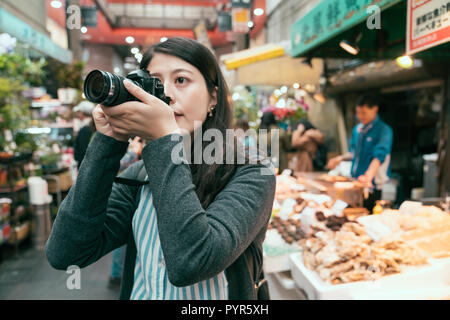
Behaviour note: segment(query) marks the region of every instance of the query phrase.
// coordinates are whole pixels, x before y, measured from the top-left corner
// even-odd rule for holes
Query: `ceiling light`
[[[280,90],[282,94],[283,92],[283,94],[287,93],[287,86],[282,86]]]
[[[114,73],[117,73],[115,74],[120,73],[121,69],[119,67],[115,67],[114,69]]]
[[[137,53],[135,56],[135,57],[139,63],[140,63],[143,57],[144,56],[140,53]]]
[[[83,34],[87,33],[88,30],[87,27],[83,26],[82,28],[81,26],[81,31]]]
[[[248,22],[248,27],[251,28],[254,26],[254,23],[251,21]]]
[[[134,46],[131,50],[131,53],[135,55],[135,54],[139,53],[139,48],[135,47]]]
[[[403,68],[408,69],[406,68],[411,68],[413,65],[413,60],[410,56],[406,55],[402,56],[401,56],[397,58],[396,57],[396,61],[397,65]]]
[[[294,83],[293,86],[294,89],[299,89],[300,85],[298,83]]]
[[[164,42],[169,39],[166,37],[161,37],[160,42]]]
[[[256,8],[253,13],[257,16],[260,16],[264,14],[264,10],[260,8]]]
[[[62,5],[61,1],[51,1],[51,6],[54,8],[58,9],[62,7]]]
[[[357,55],[358,54],[360,50],[358,46],[358,42],[360,41],[362,37],[362,33],[358,33],[354,39],[355,40],[349,40],[345,39],[339,42],[340,47],[349,53],[353,55]]]
[[[135,39],[133,38],[135,37],[130,36],[126,37],[125,41],[130,44],[134,43]]]
[[[349,53],[353,55],[357,55],[359,52],[359,47],[355,44],[353,44],[347,40],[342,40],[339,45],[340,45],[340,47]]]

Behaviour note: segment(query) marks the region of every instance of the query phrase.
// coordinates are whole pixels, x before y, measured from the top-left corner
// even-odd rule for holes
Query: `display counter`
[[[294,176],[282,175],[277,176],[277,185],[273,210],[264,245],[264,271],[273,279],[279,279],[283,273],[281,284],[289,282],[289,286],[284,286],[286,290],[291,290],[292,284],[309,299],[378,299],[386,292],[386,298],[399,299],[450,299],[450,214],[435,206],[425,206],[420,203],[405,202],[398,211],[387,208],[380,214],[373,215],[350,200],[362,199],[364,191],[361,187],[346,188],[344,192],[336,187],[336,182],[353,182],[351,181],[324,181],[330,178],[319,173],[294,173]],[[286,279],[286,274],[290,274],[292,279]]]

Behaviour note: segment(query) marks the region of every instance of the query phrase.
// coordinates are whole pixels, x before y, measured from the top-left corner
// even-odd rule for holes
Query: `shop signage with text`
[[[450,41],[450,0],[408,0],[407,27],[407,38],[406,42],[407,54],[413,54],[435,46]]]

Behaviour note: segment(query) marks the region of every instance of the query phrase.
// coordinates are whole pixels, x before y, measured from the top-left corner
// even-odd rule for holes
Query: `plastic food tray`
[[[263,270],[265,274],[276,273],[280,272],[289,271],[290,267],[289,258],[292,253],[288,253],[280,255],[273,255],[271,256],[264,253],[263,262]]]
[[[401,292],[416,292],[422,290],[446,290],[447,287],[450,293],[450,258],[442,259],[429,259],[429,264],[424,266],[405,267],[402,273],[387,276],[375,281],[362,281],[336,285],[330,284],[323,281],[316,272],[307,268],[303,263],[302,254],[294,253],[289,256],[289,260],[292,276],[297,286],[302,289],[310,300],[349,299],[371,299],[370,296],[374,299],[385,296],[383,299],[388,299],[396,296],[396,299],[412,299],[411,295],[405,295],[401,297]],[[398,292],[397,296],[392,293]]]

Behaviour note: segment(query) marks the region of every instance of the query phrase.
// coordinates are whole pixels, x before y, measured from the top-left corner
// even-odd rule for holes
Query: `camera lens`
[[[101,97],[107,86],[107,84],[104,80],[103,75],[99,72],[95,72],[92,76],[91,80],[92,84],[89,88],[89,94],[93,97]]]
[[[91,71],[86,78],[84,85],[84,94],[89,101],[106,106],[114,106],[130,100],[129,95],[123,84],[123,77],[100,70]]]
[[[138,100],[135,96],[131,95],[126,89],[123,83],[125,78],[121,76],[104,71],[98,70],[93,70],[87,76],[84,85],[84,92],[86,99],[94,103],[100,104],[104,106],[115,106],[128,101],[134,101]],[[155,96],[168,104],[170,103],[170,98],[165,97],[163,84],[156,78],[150,77],[149,72],[146,70],[139,69],[130,73],[127,77],[130,80],[145,91]]]

